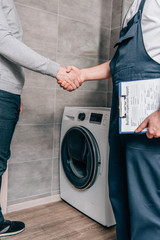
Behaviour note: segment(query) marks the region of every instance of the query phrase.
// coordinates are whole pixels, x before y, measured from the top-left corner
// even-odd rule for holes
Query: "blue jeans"
[[[13,94],[2,90],[0,90],[0,188],[1,190],[1,186],[2,176],[5,171],[7,167],[7,161],[10,157],[11,153],[10,150],[10,146],[13,135],[15,128],[16,125],[19,119],[19,115],[20,107],[21,100],[20,95]],[[1,211],[1,206],[0,208],[0,222],[4,221],[3,215]]]

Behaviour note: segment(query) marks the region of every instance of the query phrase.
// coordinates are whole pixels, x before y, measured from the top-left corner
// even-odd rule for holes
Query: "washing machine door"
[[[67,178],[71,183],[73,185],[77,188],[80,189],[85,189],[90,187],[94,184],[100,162],[100,153],[98,145],[92,133],[87,129],[81,126],[77,126],[69,129],[66,133],[63,139],[61,147],[61,155],[62,165]]]

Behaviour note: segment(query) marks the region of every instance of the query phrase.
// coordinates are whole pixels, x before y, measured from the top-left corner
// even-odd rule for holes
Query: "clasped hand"
[[[62,87],[68,91],[72,91],[80,87],[84,81],[84,79],[81,70],[73,66],[70,66],[66,67],[60,66],[60,68],[58,72],[56,77],[57,79],[58,84]]]

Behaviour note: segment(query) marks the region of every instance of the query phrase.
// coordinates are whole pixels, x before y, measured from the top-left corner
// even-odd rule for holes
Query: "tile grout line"
[[[35,10],[40,11],[53,15],[58,15],[58,17],[60,17],[65,18],[69,20],[74,21],[85,24],[99,27],[105,29],[109,30],[107,31],[111,30],[110,28],[102,26],[99,24],[95,25],[91,23],[86,22],[88,21],[83,21],[70,17],[59,14],[59,12],[57,13],[55,12],[53,13],[47,10],[44,10],[40,8],[32,7],[28,5],[23,4],[18,2],[16,2],[17,5],[28,8]]]
[[[52,173],[51,177],[52,175],[51,180],[51,195],[53,194],[54,180],[54,172],[55,160],[54,156],[55,152],[55,148],[54,144],[55,136],[54,138],[55,134],[55,132],[56,128],[55,130],[56,125],[55,121],[56,107],[57,96],[56,91],[57,93],[57,89],[55,86],[54,93],[54,100],[55,98],[54,105],[54,118],[53,122],[54,120],[53,125],[53,142],[52,157]],[[57,61],[58,50],[59,34],[59,11],[60,3],[59,1],[61,0],[58,0],[58,6],[57,21],[57,37],[56,52],[56,63]]]

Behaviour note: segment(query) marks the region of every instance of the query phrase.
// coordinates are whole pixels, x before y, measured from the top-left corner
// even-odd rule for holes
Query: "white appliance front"
[[[108,133],[110,113],[110,109],[106,108],[97,108],[75,107],[65,107],[63,115],[61,130],[60,149],[60,195],[62,199],[80,211],[104,226],[110,226],[115,224],[115,222],[109,198],[108,185],[108,156],[109,152],[108,137]]]

